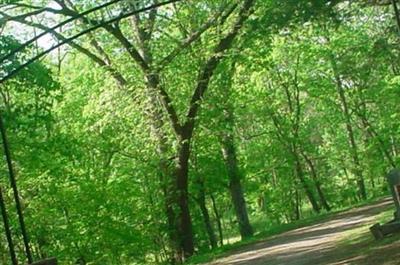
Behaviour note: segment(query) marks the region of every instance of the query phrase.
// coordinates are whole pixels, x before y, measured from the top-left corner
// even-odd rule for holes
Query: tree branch
[[[109,25],[105,25],[104,28],[110,33],[120,42],[130,55],[135,62],[140,66],[143,71],[148,71],[150,68],[138,51],[134,46],[124,35],[118,25],[113,26]]]
[[[140,66],[143,70],[148,69],[148,66],[142,57],[136,49],[122,33],[118,26],[114,27],[110,25],[103,25],[104,29],[116,37],[125,48],[131,56]],[[56,2],[63,8],[60,10],[49,8],[43,8],[43,10],[56,14],[61,14],[72,17],[79,17],[79,12],[73,10],[67,7],[64,2]],[[101,22],[82,16],[80,16],[81,21],[86,24],[93,25],[97,25],[101,24]],[[19,20],[28,17],[25,15],[20,16],[14,18]],[[42,12],[44,11],[38,10],[37,12]],[[118,2],[117,0],[113,2]]]
[[[166,0],[161,3],[145,7],[140,9],[125,13],[113,18],[106,21],[103,21],[99,24],[95,25],[91,25],[91,27],[87,28],[76,34],[55,45],[50,48],[45,50],[34,56],[14,69],[5,76],[0,79],[0,83],[3,83],[8,80],[14,76],[23,69],[38,59],[42,57],[61,46],[70,42],[88,33],[105,26],[105,25],[109,25],[120,21],[137,13],[144,12],[156,8],[170,4],[176,2],[183,0]],[[6,60],[3,58],[8,58],[14,54],[15,52],[7,55],[2,58],[1,61]],[[22,49],[26,47],[26,45],[22,45],[23,47]],[[31,40],[27,42],[33,42]],[[90,12],[94,11],[92,9]],[[59,26],[55,27],[58,28]],[[47,32],[43,33],[46,34]],[[20,50],[20,48],[17,49]]]
[[[190,102],[190,106],[188,112],[186,116],[186,121],[183,128],[184,132],[188,137],[192,134],[194,127],[196,117],[203,97],[208,87],[215,70],[223,57],[224,53],[229,49],[230,49],[236,36],[240,33],[239,32],[247,18],[250,16],[252,6],[254,5],[255,0],[246,0],[239,11],[237,19],[231,30],[225,37],[220,40],[218,44],[215,48],[212,56],[208,60],[205,64],[201,71],[198,79],[196,88],[193,94]]]
[[[150,72],[145,74],[150,84],[150,87],[154,89],[158,96],[159,100],[160,100],[162,105],[167,113],[175,134],[178,138],[181,135],[182,127],[179,121],[179,119],[171,99],[166,91],[163,87],[160,81],[160,77],[158,73],[157,72],[153,72],[153,73]]]
[[[88,34],[90,41],[90,43],[95,49],[104,59],[103,59],[106,63],[106,64],[110,66],[112,65],[112,61],[109,56],[96,39],[94,35],[90,32]],[[79,11],[78,10],[70,0],[54,0],[63,8],[69,8],[65,5],[68,3],[74,12],[75,11],[78,15]],[[116,78],[120,85],[123,86],[126,84],[126,80],[121,80],[121,78]],[[84,23],[85,23],[85,21],[81,16],[80,20]]]
[[[104,67],[113,77],[117,81],[119,86],[124,86],[127,82],[125,78],[115,69],[109,64],[101,58],[87,49],[80,45],[74,42],[67,43],[72,47],[76,49],[87,56],[100,66]],[[50,33],[56,38],[62,42],[68,39],[56,31],[41,24],[36,23],[15,17],[12,17],[0,11],[0,15],[2,15],[11,21],[13,21],[35,28],[37,28]]]
[[[201,37],[201,35],[211,27],[216,24],[216,23],[221,16],[224,18],[224,23],[228,15],[233,13],[234,9],[236,9],[237,5],[238,4],[233,4],[228,10],[227,15],[223,15],[226,8],[223,8],[208,19],[198,30],[191,33],[188,38],[182,40],[180,44],[171,52],[160,61],[158,69],[160,70],[170,63],[180,52],[189,46],[194,42]]]
[[[134,61],[138,63],[142,70],[144,70],[144,71],[149,69],[149,65],[147,63],[134,46],[124,35],[120,29],[117,25],[113,26],[108,24],[106,24],[102,26],[106,31],[113,35],[123,46],[134,60]],[[81,21],[89,25],[94,25],[101,24],[100,22],[86,17],[81,17]],[[65,13],[71,14],[69,15],[71,16],[76,16],[80,13],[69,8],[64,4],[62,5],[61,5]],[[138,14],[136,13],[132,15],[134,17]]]

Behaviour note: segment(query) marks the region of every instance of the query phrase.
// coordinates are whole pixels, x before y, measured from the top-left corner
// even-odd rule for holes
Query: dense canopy
[[[6,127],[31,249],[35,260],[56,256],[61,264],[180,264],[192,257],[268,230],[272,227],[355,204],[388,193],[384,175],[400,163],[400,18],[398,1],[277,0],[122,0],[118,1],[88,0],[35,0],[9,1],[1,0],[0,6],[0,79],[11,77],[0,84],[0,111]],[[6,162],[0,164],[0,185],[7,207],[18,259],[24,265],[26,260],[10,185],[7,178]],[[0,264],[10,264],[6,237],[0,232]]]

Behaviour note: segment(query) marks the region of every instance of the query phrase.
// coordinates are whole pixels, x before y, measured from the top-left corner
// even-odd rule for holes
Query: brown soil
[[[254,244],[246,246],[231,252],[228,256],[212,262],[207,265],[225,265],[229,264],[236,265],[326,265],[343,265],[347,264],[362,265],[400,265],[400,240],[396,240],[388,244],[380,244],[374,241],[371,234],[369,236],[369,227],[375,222],[374,220],[378,214],[393,207],[391,199],[386,199],[371,205],[358,208],[338,214],[324,222],[287,232],[267,240]],[[358,229],[361,238],[368,239],[343,244],[343,240],[354,229]]]

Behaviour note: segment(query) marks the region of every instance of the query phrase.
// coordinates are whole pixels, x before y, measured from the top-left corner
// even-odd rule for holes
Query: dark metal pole
[[[9,251],[12,262],[13,265],[18,265],[18,262],[16,256],[15,250],[12,238],[11,231],[5,205],[4,198],[3,198],[1,186],[0,187],[0,203],[1,213],[4,225],[6,237],[7,239]]]
[[[14,197],[17,210],[18,217],[21,230],[23,238],[25,249],[26,254],[29,264],[33,262],[33,260],[29,245],[29,240],[26,229],[20,201],[19,196],[15,175],[12,163],[11,155],[7,138],[4,124],[1,112],[0,115],[0,129],[3,145],[5,155],[8,168],[9,175],[11,186],[13,190]]]

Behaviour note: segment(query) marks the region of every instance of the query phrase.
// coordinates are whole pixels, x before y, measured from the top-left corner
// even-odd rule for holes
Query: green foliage
[[[352,128],[363,177],[370,198],[386,193],[385,173],[400,162],[399,116],[400,74],[398,35],[393,29],[393,21],[387,8],[363,7],[345,2],[338,5],[333,1],[257,1],[252,14],[229,52],[213,55],[214,45],[231,29],[238,16],[237,10],[224,19],[220,17],[195,41],[178,52],[171,62],[159,69],[162,59],[207,22],[210,16],[236,1],[191,1],[160,8],[152,29],[152,38],[144,42],[151,56],[145,56],[135,23],[140,22],[143,30],[150,23],[152,14],[148,12],[117,23],[122,33],[148,62],[150,70],[159,71],[160,85],[169,98],[181,125],[185,122],[194,88],[202,82],[199,75],[205,62],[212,56],[223,56],[212,77],[207,92],[197,103],[201,106],[190,143],[188,194],[197,254],[210,251],[210,240],[200,199],[203,194],[210,223],[219,245],[235,242],[239,239],[238,223],[230,192],[229,168],[221,150],[223,136],[230,136],[236,151],[235,161],[248,212],[257,233],[270,234],[299,223],[298,219],[320,218],[316,211],[328,212],[323,200],[333,209],[352,206],[359,201],[354,151],[350,146],[348,126]],[[76,41],[82,49],[63,48],[42,62],[35,62],[14,78],[0,87],[1,104],[8,131],[32,247],[35,258],[56,256],[62,264],[167,264],[173,251],[172,230],[168,218],[168,206],[177,216],[180,212],[176,199],[178,191],[169,192],[170,187],[175,185],[174,173],[179,169],[178,156],[182,141],[172,127],[162,94],[148,84],[149,75],[135,63],[115,36],[103,29]],[[9,73],[31,56],[34,51],[29,49],[12,57],[1,65],[1,76]],[[20,45],[7,24],[0,39],[0,57]],[[133,6],[117,5],[91,17],[95,19],[116,14]],[[81,11],[98,5],[101,1],[72,1],[75,9]],[[7,264],[6,248],[0,235],[0,264]],[[55,14],[43,18],[42,14],[31,17],[35,21],[42,18],[45,23],[62,18]],[[338,93],[340,82],[349,110],[348,117],[343,110],[343,102]],[[65,34],[82,30],[82,21],[65,28]],[[81,52],[87,50],[105,62],[101,66]],[[19,247],[16,216],[11,214],[13,229]],[[11,205],[11,194],[3,177],[0,184],[7,187],[7,203]],[[124,85],[115,81],[116,72],[124,78]],[[314,197],[319,210],[310,203]],[[31,11],[32,7],[24,7],[17,10]],[[13,9],[5,11],[15,15]],[[163,135],[161,144],[158,132]]]

